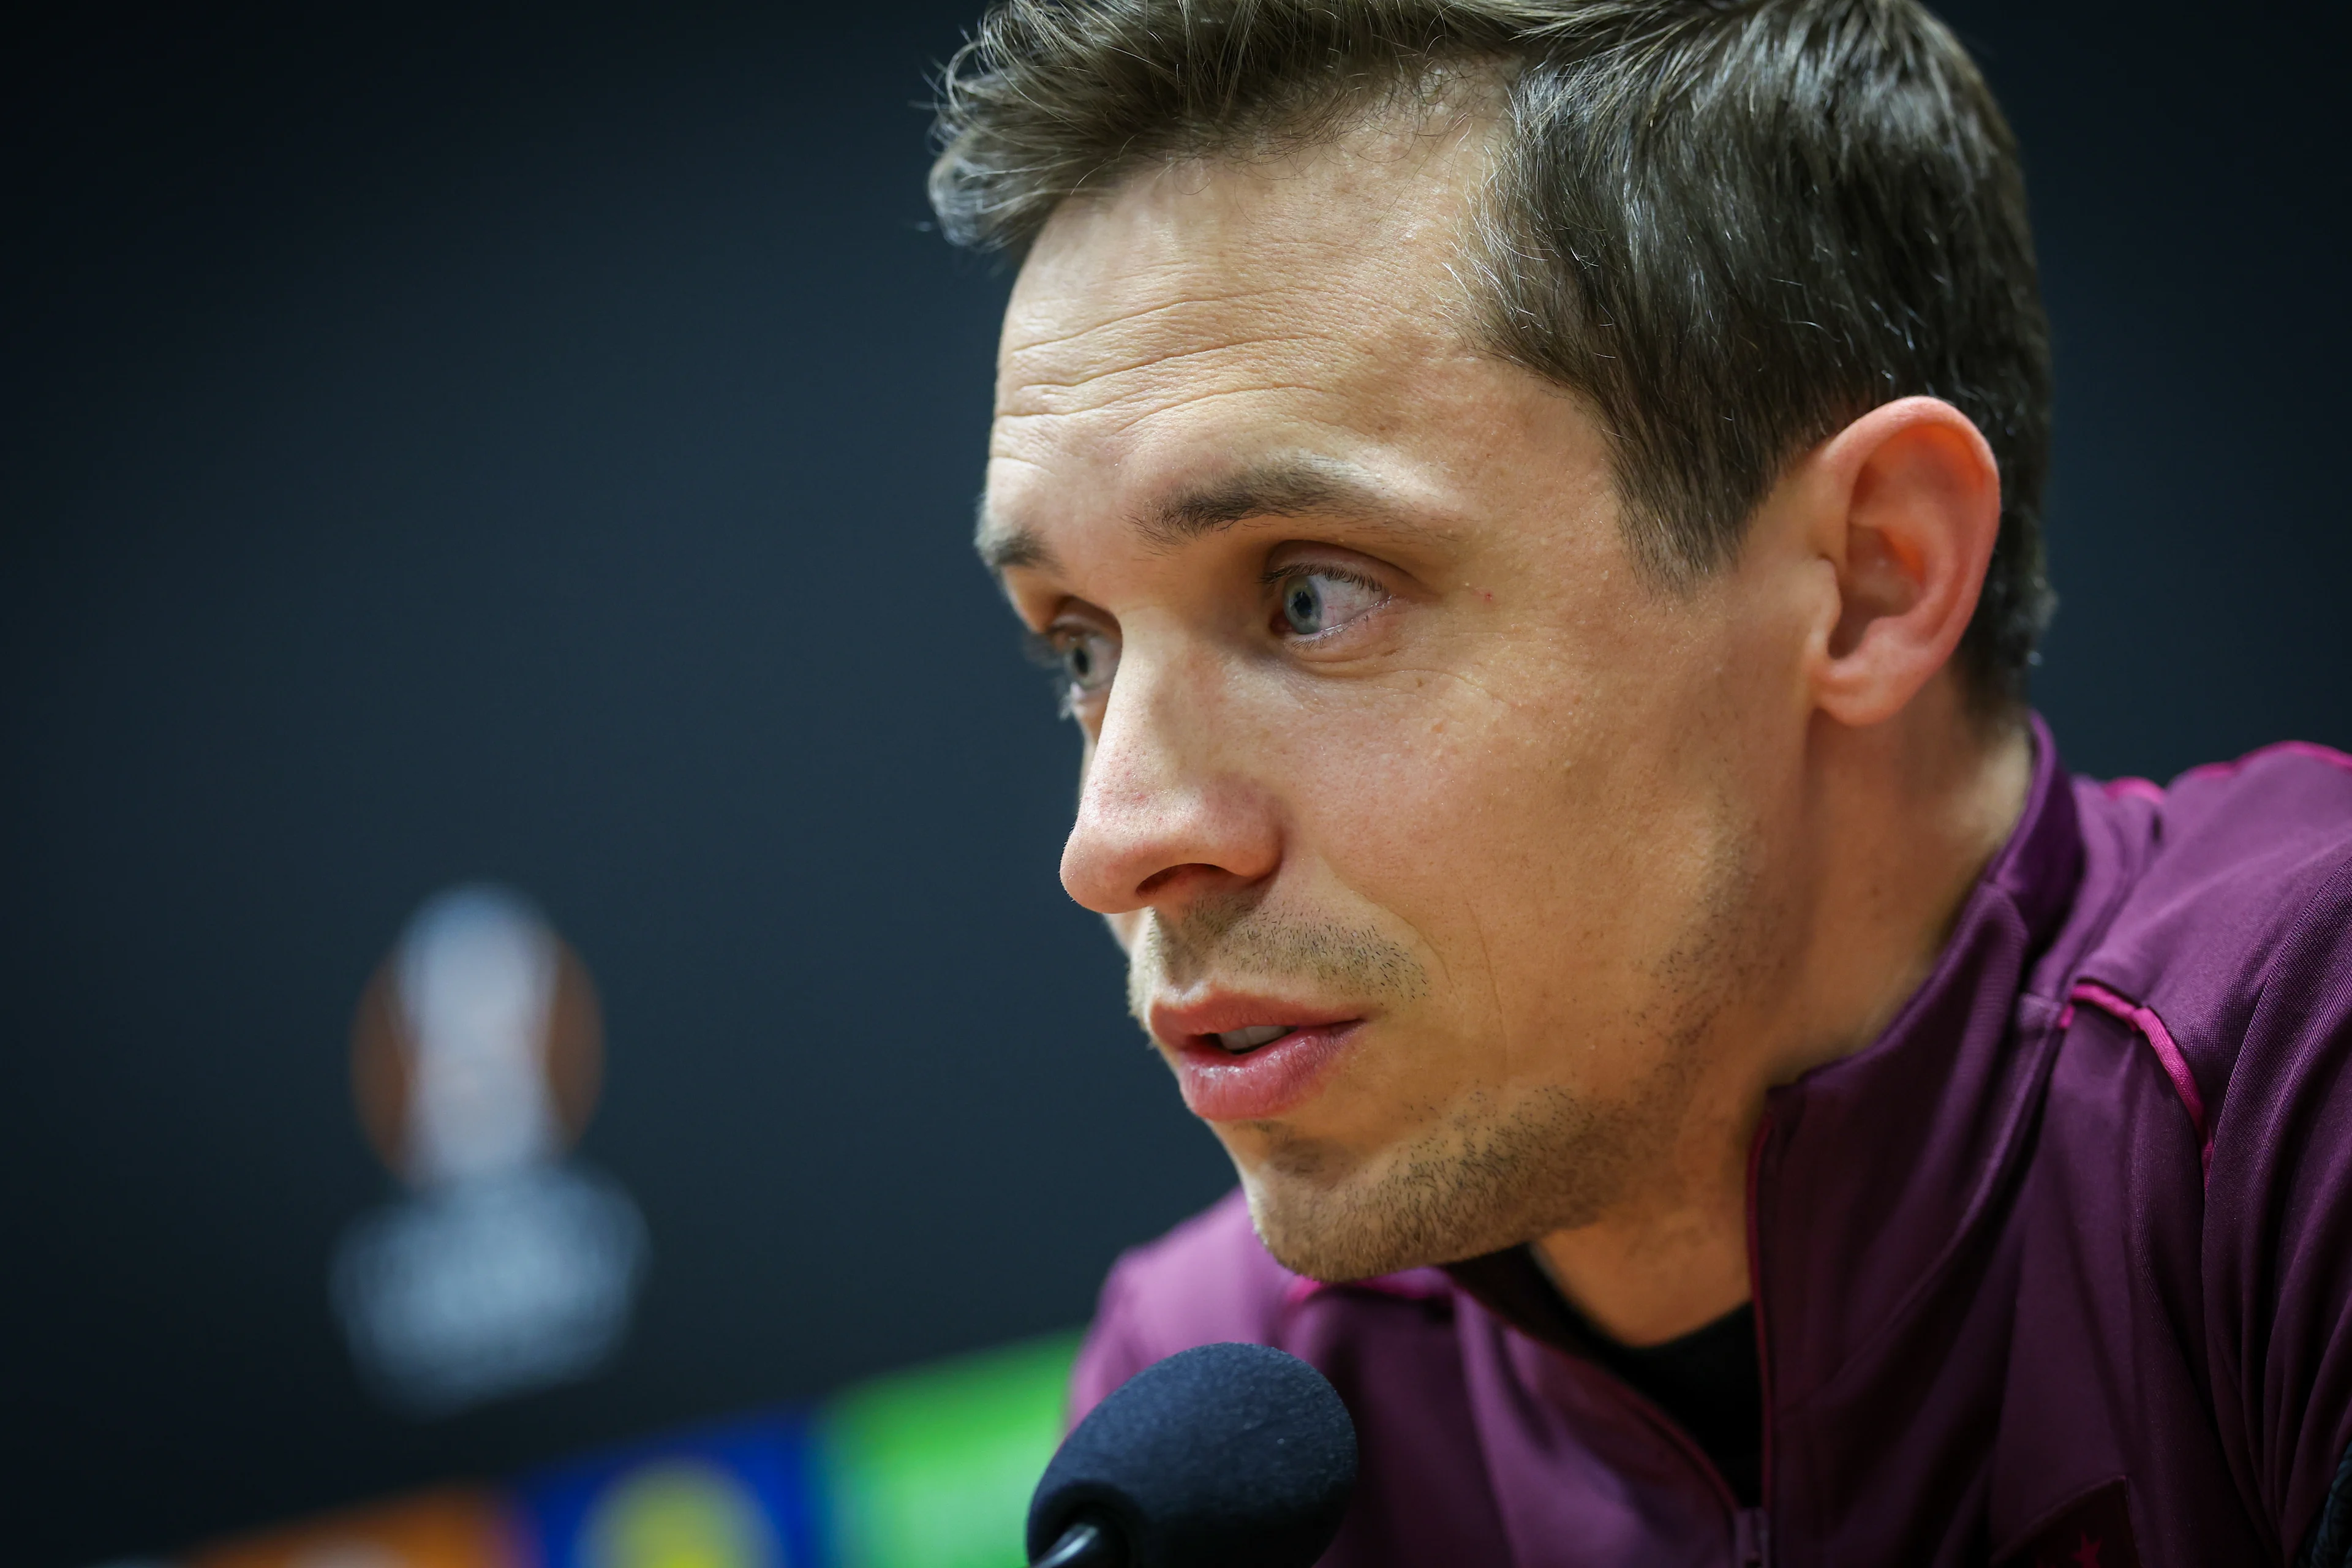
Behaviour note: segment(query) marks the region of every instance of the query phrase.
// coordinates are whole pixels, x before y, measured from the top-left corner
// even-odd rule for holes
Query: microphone
[[[1310,1568],[1338,1531],[1358,1470],[1357,1437],[1348,1411],[1331,1384],[1307,1363],[1266,1346],[1216,1342],[1184,1351],[1148,1367],[1103,1400],[1071,1433],[1045,1471],[1033,1498],[1026,1529],[1032,1568]]]

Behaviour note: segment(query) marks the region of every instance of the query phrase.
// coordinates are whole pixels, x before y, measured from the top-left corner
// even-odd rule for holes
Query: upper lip
[[[1361,1011],[1218,991],[1181,1007],[1164,1001],[1153,1003],[1149,1010],[1150,1028],[1156,1038],[1174,1047],[1234,1030],[1268,1026],[1297,1029],[1358,1021],[1363,1017]]]

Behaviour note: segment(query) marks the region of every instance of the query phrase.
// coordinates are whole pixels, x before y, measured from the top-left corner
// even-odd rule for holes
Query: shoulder
[[[1220,1342],[1276,1342],[1287,1304],[1307,1283],[1275,1261],[1256,1237],[1242,1192],[1238,1189],[1158,1239],[1129,1251],[1115,1263],[1102,1289],[1096,1316],[1072,1376],[1073,1414],[1081,1414],[1144,1366],[1193,1345]]]
[[[2112,1014],[2178,1056],[2216,1117],[2242,1070],[2271,1067],[2245,1054],[2251,1041],[2336,1009],[2352,981],[2352,757],[2311,744],[2291,742],[2184,773],[2165,790],[2139,780],[2075,784],[2088,838],[2133,863],[2099,937],[2078,964],[2074,999]]]
[[[2069,996],[2077,1008],[2141,1044],[2132,1056],[2168,1078],[2202,1148],[2192,1283],[2176,1300],[2197,1318],[2223,1446],[2254,1507],[2290,1545],[2305,1539],[2352,1439],[2352,757],[2293,743],[2186,773],[2163,791],[2142,781],[2076,784],[2091,868],[2084,894],[2101,905],[2105,929],[2077,964]],[[2123,1184],[2146,1186],[2149,1170],[2135,1163]],[[2172,1221],[2191,1211],[2173,1202],[2163,1211]]]

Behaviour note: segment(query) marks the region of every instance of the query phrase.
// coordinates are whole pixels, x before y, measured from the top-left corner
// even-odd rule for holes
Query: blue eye
[[[1325,607],[1324,595],[1318,580],[1311,575],[1292,578],[1284,587],[1282,604],[1284,618],[1292,631],[1299,635],[1313,635],[1324,629]]]
[[[1312,637],[1338,627],[1379,606],[1389,595],[1374,583],[1352,574],[1327,569],[1299,572],[1282,579],[1278,584],[1280,615],[1283,626],[1294,636]]]

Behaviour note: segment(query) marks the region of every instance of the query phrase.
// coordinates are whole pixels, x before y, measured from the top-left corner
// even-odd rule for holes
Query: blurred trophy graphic
[[[362,998],[352,1039],[352,1072],[361,1118],[373,1144],[410,1193],[355,1221],[337,1244],[331,1295],[361,1373],[387,1403],[417,1415],[432,1415],[586,1376],[610,1357],[624,1338],[646,1255],[646,1228],[635,1205],[616,1183],[565,1152],[589,1117],[601,1073],[601,1026],[593,991],[582,963],[528,901],[506,889],[478,884],[443,891],[418,909]]]

